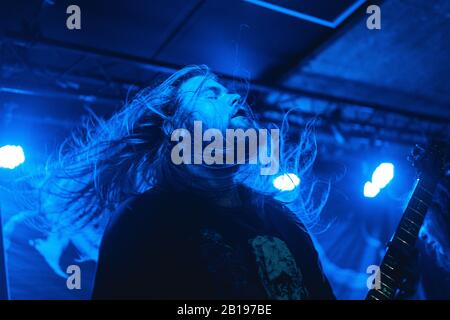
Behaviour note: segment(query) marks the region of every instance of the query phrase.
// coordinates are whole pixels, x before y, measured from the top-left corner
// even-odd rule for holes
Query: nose
[[[239,94],[228,94],[228,101],[230,106],[234,107],[238,104],[240,103],[241,97]]]

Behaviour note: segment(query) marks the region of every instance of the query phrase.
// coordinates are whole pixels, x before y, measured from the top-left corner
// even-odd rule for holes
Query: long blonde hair
[[[97,249],[102,233],[110,214],[131,197],[143,193],[158,184],[164,184],[176,178],[170,159],[170,130],[181,126],[186,119],[179,111],[181,102],[178,89],[184,81],[195,76],[215,77],[206,66],[188,66],[175,73],[157,87],[143,89],[128,103],[108,120],[104,120],[93,115],[63,143],[57,155],[50,158],[41,174],[29,188],[35,196],[27,198],[27,209],[34,225],[47,232],[62,234],[69,238],[74,235],[78,237],[84,232],[94,233],[93,248]],[[309,123],[303,132],[292,141],[288,142],[288,112],[281,126],[280,173],[294,173],[302,180],[301,185],[290,193],[288,198],[273,187],[273,177],[260,175],[258,170],[252,169],[235,171],[235,183],[245,184],[258,194],[265,195],[269,194],[288,205],[308,227],[317,223],[329,192],[329,184],[316,181],[309,173],[316,156],[316,144],[313,123]]]

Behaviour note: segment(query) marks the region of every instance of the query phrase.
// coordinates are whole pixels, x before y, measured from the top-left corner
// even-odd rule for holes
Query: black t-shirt
[[[251,200],[236,208],[226,208],[192,194],[180,192],[167,192],[154,189],[133,199],[120,210],[107,228],[101,247],[93,295],[93,299],[329,299],[335,298],[328,282],[322,271],[313,243],[301,223],[293,213],[273,199],[264,199],[263,204],[257,205]],[[253,195],[247,190],[241,189],[241,198],[250,199]]]

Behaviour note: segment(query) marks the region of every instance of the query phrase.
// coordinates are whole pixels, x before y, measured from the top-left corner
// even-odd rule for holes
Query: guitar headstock
[[[426,146],[416,145],[412,151],[408,159],[416,169],[419,176],[421,176],[424,174],[438,179],[444,176],[448,168],[448,157],[449,143],[448,139],[431,139]]]

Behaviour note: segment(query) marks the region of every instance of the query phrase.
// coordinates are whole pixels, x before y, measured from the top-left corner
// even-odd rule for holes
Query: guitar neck
[[[397,293],[405,277],[405,264],[409,262],[410,254],[414,249],[418,238],[419,232],[428,209],[431,205],[433,194],[437,184],[437,180],[430,177],[422,177],[418,181],[398,226],[391,240],[387,251],[380,266],[380,287],[369,291],[366,300],[390,300],[395,299]]]

